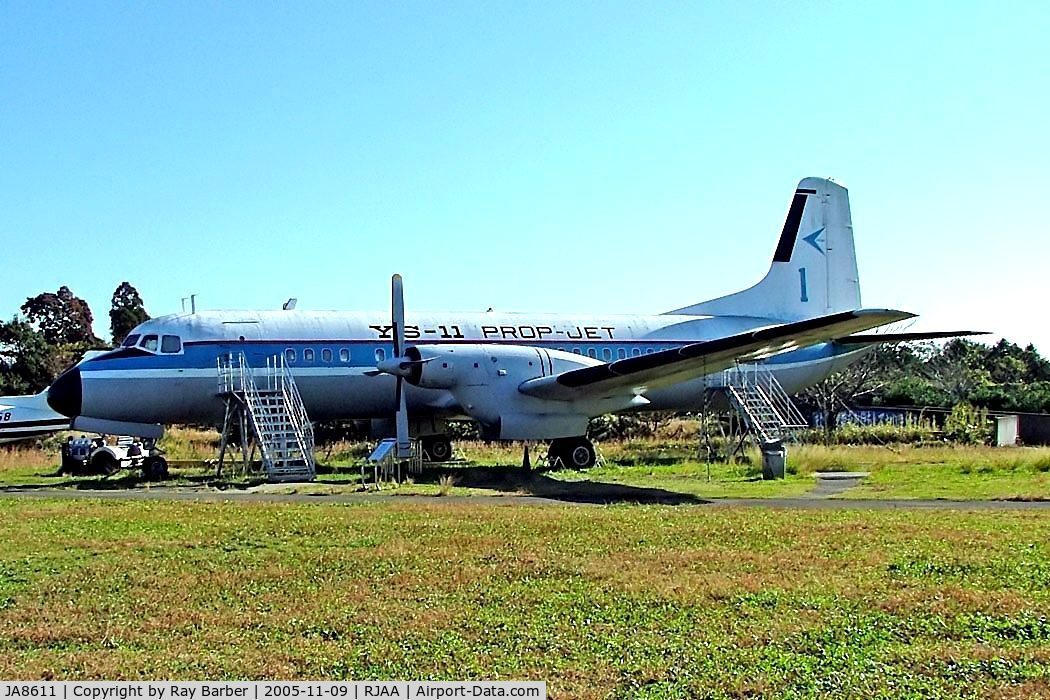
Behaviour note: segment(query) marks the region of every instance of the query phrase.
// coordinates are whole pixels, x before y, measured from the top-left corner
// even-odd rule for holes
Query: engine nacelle
[[[548,439],[581,435],[585,432],[589,412],[571,402],[541,399],[523,394],[517,388],[527,380],[558,374],[573,369],[601,364],[599,360],[567,352],[536,347],[488,344],[466,344],[462,345],[421,345],[408,348],[405,354],[412,363],[405,380],[418,387],[449,391],[467,414],[480,423],[484,436],[499,439]]]
[[[600,364],[599,360],[567,352],[536,347],[487,344],[464,344],[460,345],[421,345],[407,348],[405,354],[414,363],[406,379],[409,383],[422,388],[449,390],[470,386],[485,386],[498,381],[502,384],[513,384],[514,388],[527,380],[559,373],[572,369]]]

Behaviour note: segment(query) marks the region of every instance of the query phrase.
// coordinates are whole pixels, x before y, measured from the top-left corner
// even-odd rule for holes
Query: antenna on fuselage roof
[[[294,310],[296,306],[297,302],[297,298],[292,297],[288,299],[282,306],[282,310]]]
[[[191,314],[196,314],[196,309],[195,300],[196,294],[192,294],[188,297],[181,297],[181,304],[182,312],[185,313],[186,309],[186,304],[187,298],[191,301]]]

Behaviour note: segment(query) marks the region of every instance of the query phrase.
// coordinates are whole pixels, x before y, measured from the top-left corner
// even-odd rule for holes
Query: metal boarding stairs
[[[262,464],[269,481],[278,482],[314,480],[316,473],[313,429],[294,379],[285,363],[283,354],[267,359],[266,367],[252,370],[243,353],[231,354],[219,356],[217,363],[220,395],[227,399],[226,425],[224,426],[223,447],[224,452],[232,407],[241,410],[242,441],[245,426],[250,429],[252,437],[260,449]]]
[[[723,372],[723,388],[731,405],[763,444],[767,444],[784,440],[790,436],[792,431],[807,427],[806,420],[770,370],[761,365],[741,365]]]

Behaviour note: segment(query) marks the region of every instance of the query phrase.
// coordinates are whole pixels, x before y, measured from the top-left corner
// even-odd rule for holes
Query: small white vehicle
[[[158,480],[166,478],[169,466],[152,439],[141,443],[129,436],[120,436],[114,445],[107,444],[103,438],[89,438],[81,436],[75,439],[71,437],[62,447],[62,472],[76,475],[91,473],[110,475],[122,469],[141,469],[144,477],[149,480]]]

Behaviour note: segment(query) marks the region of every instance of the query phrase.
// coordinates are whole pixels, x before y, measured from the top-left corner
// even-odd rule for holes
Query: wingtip
[[[856,318],[875,316],[886,316],[889,320],[884,323],[889,323],[916,318],[918,315],[914,313],[900,310],[890,309],[860,309],[852,312]]]

